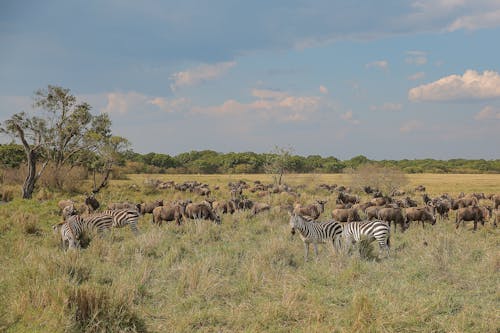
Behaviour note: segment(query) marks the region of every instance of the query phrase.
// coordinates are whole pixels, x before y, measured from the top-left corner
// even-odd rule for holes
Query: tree
[[[399,169],[394,167],[385,167],[374,164],[364,164],[355,169],[349,169],[348,173],[351,173],[351,187],[361,191],[366,186],[378,189],[386,195],[390,195],[394,191],[401,188],[409,183],[408,177]]]
[[[28,166],[28,173],[23,186],[23,198],[31,198],[37,181],[50,161],[55,165],[55,174],[58,186],[61,186],[65,175],[61,174],[62,167],[67,165],[71,167],[84,163],[84,159],[90,155],[84,152],[96,152],[99,146],[111,138],[111,122],[107,114],[93,116],[90,112],[91,106],[86,103],[77,103],[76,97],[71,94],[69,89],[50,85],[45,89],[41,89],[35,92],[34,103],[35,111],[41,114],[41,117],[31,116],[24,112],[15,114],[0,127],[0,131],[11,136],[16,141],[20,141],[24,149]]]
[[[273,175],[274,183],[281,186],[283,174],[290,170],[290,166],[293,149],[292,147],[283,147],[275,146],[273,150],[267,155],[266,162],[264,166],[265,172]]]

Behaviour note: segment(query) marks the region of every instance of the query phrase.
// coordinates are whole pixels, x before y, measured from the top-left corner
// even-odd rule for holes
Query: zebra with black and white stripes
[[[67,242],[69,248],[80,248],[80,242],[81,238],[84,233],[93,233],[102,234],[103,232],[112,228],[114,221],[113,216],[110,215],[94,214],[85,216],[77,215],[69,216],[64,223],[53,226],[54,230],[60,227],[60,230],[62,246],[65,247]]]
[[[53,226],[54,230],[60,227],[61,237],[63,248],[67,242],[69,247],[69,248],[80,247],[80,241],[81,235],[85,232],[96,232],[101,235],[106,230],[113,228],[121,228],[129,225],[132,231],[136,235],[138,235],[137,225],[139,217],[139,213],[133,209],[121,209],[119,210],[107,210],[97,214],[87,215],[71,215],[66,217],[65,222]]]
[[[304,244],[305,256],[305,261],[308,261],[309,246],[312,242],[316,258],[318,258],[318,251],[317,244],[322,243],[331,242],[334,252],[337,252],[339,239],[342,232],[341,224],[333,220],[322,222],[312,220],[297,214],[291,214],[289,223],[291,228],[292,236],[296,231],[297,229]]]
[[[113,217],[113,222],[112,227],[119,228],[126,227],[124,226],[129,225],[132,231],[136,235],[138,235],[138,230],[137,226],[139,217],[140,216],[138,211],[134,209],[120,209],[118,210],[106,210],[99,213],[101,215],[109,215]]]
[[[345,243],[346,248],[355,243],[361,241],[364,237],[369,242],[376,240],[379,244],[381,250],[386,250],[387,255],[389,255],[390,245],[390,227],[387,222],[380,220],[365,220],[365,221],[342,223],[342,239]]]

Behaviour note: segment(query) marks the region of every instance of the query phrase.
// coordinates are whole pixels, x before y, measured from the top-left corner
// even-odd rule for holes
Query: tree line
[[[281,155],[277,153],[234,152],[224,153],[208,150],[186,152],[173,156],[167,154],[151,152],[146,154],[142,154],[129,150],[121,152],[115,167],[120,167],[125,173],[164,173],[213,174],[268,173],[269,162]],[[343,173],[350,169],[355,169],[363,165],[371,164],[376,166],[396,168],[406,173],[500,173],[500,159],[491,160],[479,159],[451,159],[447,160],[425,159],[379,160],[372,160],[362,155],[357,156],[347,160],[341,160],[333,156],[325,157],[318,155],[304,156],[291,154],[283,160],[284,171],[291,173]],[[26,157],[22,146],[17,144],[0,144],[0,165],[4,168],[17,168],[21,165],[26,163]],[[87,158],[97,158],[88,153]],[[90,164],[79,161],[85,165]]]

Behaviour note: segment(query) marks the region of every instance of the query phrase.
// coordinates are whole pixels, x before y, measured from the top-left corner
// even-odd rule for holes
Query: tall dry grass
[[[140,218],[140,235],[136,238],[128,228],[115,230],[101,238],[94,238],[85,250],[63,252],[49,225],[60,220],[56,203],[60,197],[56,193],[51,199],[24,201],[17,198],[0,208],[0,330],[11,332],[215,332],[498,332],[498,288],[500,264],[498,231],[489,224],[474,233],[471,225],[455,230],[452,221],[439,222],[433,227],[412,225],[407,232],[393,234],[391,256],[377,260],[378,248],[371,246],[347,255],[333,255],[327,247],[320,247],[319,260],[304,262],[301,239],[291,236],[286,212],[275,209],[254,217],[245,212],[224,216],[222,225],[192,221],[181,226],[170,224],[159,227],[150,225],[151,216]],[[410,187],[423,182],[431,193],[443,191],[455,193],[468,188],[474,191],[500,192],[500,179],[491,174],[469,178],[442,177],[441,181],[410,177]],[[149,195],[144,187],[138,192],[127,190],[133,182],[142,187],[143,176],[130,176],[130,180],[114,182],[97,197],[103,203],[129,198],[132,202],[187,197],[191,195],[168,190]],[[333,208],[335,195],[315,190],[315,184],[322,182],[345,184],[344,179],[318,175],[286,176],[285,181],[295,185],[306,184],[299,200],[307,202],[321,196],[328,199],[328,210]],[[217,197],[229,197],[225,185],[228,181],[241,179],[266,181],[265,176],[230,175],[198,176],[162,176],[157,178],[180,181],[194,179],[220,185],[222,189],[214,192]],[[269,200],[274,207],[290,201],[286,195],[275,195],[258,201]]]

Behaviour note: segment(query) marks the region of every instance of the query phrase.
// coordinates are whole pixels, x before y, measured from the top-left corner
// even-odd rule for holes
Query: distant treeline
[[[267,164],[276,154],[247,152],[237,153],[221,153],[210,150],[188,152],[173,156],[167,154],[155,153],[140,154],[129,150],[122,155],[121,167],[123,172],[128,173],[194,173],[213,174],[220,173],[224,174],[239,173],[265,173]],[[380,160],[371,160],[364,156],[360,155],[344,161],[332,156],[324,157],[317,155],[302,156],[298,155],[291,155],[286,157],[286,171],[293,173],[341,173],[350,168],[354,169],[363,164],[372,163],[380,166],[395,167],[407,173],[500,173],[500,159],[490,160],[455,159],[445,160],[426,159]],[[0,166],[16,168],[25,162],[24,152],[21,146],[12,144],[0,145]]]

